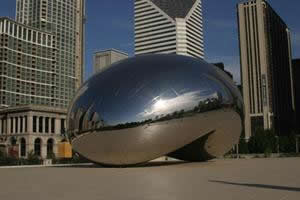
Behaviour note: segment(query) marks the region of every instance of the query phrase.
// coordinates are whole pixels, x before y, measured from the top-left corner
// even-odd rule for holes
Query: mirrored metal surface
[[[184,56],[174,55],[148,55],[131,58],[115,64],[104,71],[93,76],[80,88],[69,109],[68,118],[68,137],[75,151],[94,162],[107,165],[131,165],[145,162],[166,155],[176,158],[189,161],[200,161],[210,159],[224,154],[228,151],[238,142],[242,128],[242,97],[233,82],[224,72],[202,60]]]

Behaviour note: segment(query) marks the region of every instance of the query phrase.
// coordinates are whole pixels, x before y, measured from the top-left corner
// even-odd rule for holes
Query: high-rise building
[[[54,35],[55,37],[54,47],[56,48],[56,52],[52,54],[52,58],[56,60],[55,69],[53,73],[53,78],[55,85],[54,101],[53,105],[66,108],[74,95],[76,90],[80,86],[83,81],[84,69],[84,57],[85,13],[85,0],[17,0],[16,13],[16,20],[20,23],[41,30],[46,31]]]
[[[295,101],[296,118],[296,122],[295,124],[298,131],[300,131],[300,59],[295,59],[292,61],[293,65],[293,80],[294,90],[295,98],[294,103]]]
[[[55,81],[56,73],[56,61],[54,56],[56,51],[55,44],[55,36],[51,33],[22,24],[8,18],[0,18],[0,107],[6,107],[24,104],[45,105],[55,105],[55,99],[56,85]]]
[[[17,8],[16,21],[5,17],[0,17],[0,138],[0,146],[4,147],[14,155],[18,157],[27,157],[31,151],[42,158],[52,156],[52,154],[58,155],[58,145],[62,138],[65,128],[66,114],[68,105],[76,90],[80,86],[83,81],[84,63],[84,33],[85,11],[85,0],[17,0]]]
[[[114,63],[122,60],[128,58],[128,54],[118,50],[114,49],[110,49],[108,50],[98,51],[94,53],[94,59],[93,57],[94,63],[94,73],[101,71],[108,67],[112,64]]]
[[[238,4],[238,15],[240,54],[241,62],[241,72],[243,93],[245,108],[245,137],[248,138],[254,133],[257,128],[272,129],[278,134],[285,134],[290,132],[292,122],[291,118],[294,108],[292,82],[291,76],[292,72],[291,67],[291,55],[290,32],[286,24],[265,0],[253,0],[247,2]]]
[[[134,8],[135,12],[134,14],[135,22],[135,54],[138,55],[142,54],[161,53],[177,54],[190,56],[198,58],[204,58],[203,28],[202,15],[202,4],[201,0],[135,0]]]

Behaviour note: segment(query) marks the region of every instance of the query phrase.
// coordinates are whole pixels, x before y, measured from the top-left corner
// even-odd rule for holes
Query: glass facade
[[[45,105],[49,105],[63,108],[67,108],[70,101],[74,95],[76,90],[81,84],[83,80],[84,65],[83,53],[84,55],[84,40],[85,0],[17,0],[16,13],[16,22],[7,18],[1,18],[0,58],[1,62],[0,72],[1,76],[0,105],[5,106],[11,106],[23,104]]]
[[[55,99],[55,106],[62,107],[67,107],[76,90],[81,84],[83,80],[83,73],[84,69],[83,62],[83,56],[84,50],[83,46],[84,30],[85,1],[83,0],[17,0],[16,16],[16,20],[20,22],[39,29],[53,33],[55,36],[55,45],[57,49],[56,56],[56,67],[55,71],[56,75],[54,78],[56,84]]]

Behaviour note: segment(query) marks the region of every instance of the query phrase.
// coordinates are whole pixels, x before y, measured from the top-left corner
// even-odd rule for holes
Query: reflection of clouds
[[[185,110],[185,111],[193,109],[194,107],[198,105],[200,101],[203,101],[210,98],[218,98],[218,96],[217,92],[211,93],[211,92],[207,90],[205,91],[201,91],[189,92],[167,100],[160,98],[155,98],[154,102],[150,108],[139,114],[138,115],[139,117],[148,118],[153,118],[156,116],[171,114],[177,111]]]

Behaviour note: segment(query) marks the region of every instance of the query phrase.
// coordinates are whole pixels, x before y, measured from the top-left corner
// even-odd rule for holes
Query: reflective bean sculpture
[[[242,129],[243,106],[241,95],[234,83],[222,70],[200,59],[176,55],[146,55],[127,59],[112,65],[105,70],[93,76],[83,84],[72,101],[68,113],[68,138],[74,150],[84,157],[96,163],[113,166],[127,166],[146,162],[166,155],[175,158],[187,161],[204,161],[226,154],[239,140]]]

